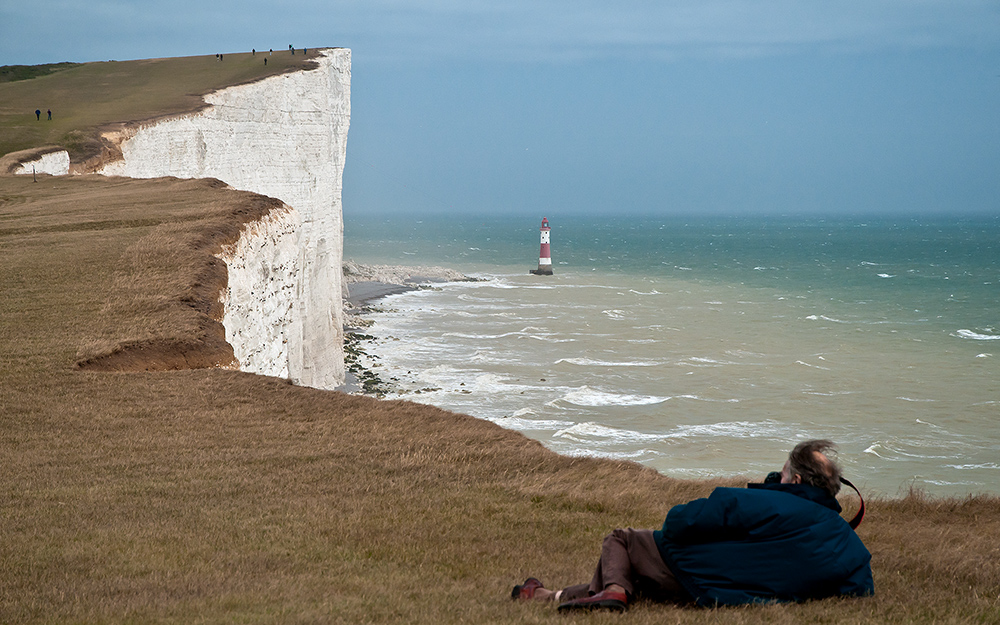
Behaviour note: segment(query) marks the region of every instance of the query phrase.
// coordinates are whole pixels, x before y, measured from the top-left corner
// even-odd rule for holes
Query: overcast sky
[[[180,1],[96,0],[31,2],[0,0],[0,65],[197,55],[271,48],[340,46],[353,48],[352,116],[344,194],[345,212],[519,212],[555,215],[579,213],[813,214],[954,212],[1000,214],[1000,2],[996,0],[686,0],[670,1],[516,0]]]

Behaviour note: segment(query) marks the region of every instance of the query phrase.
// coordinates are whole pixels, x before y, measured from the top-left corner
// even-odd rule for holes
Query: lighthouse
[[[530,273],[537,275],[553,275],[551,260],[550,249],[550,228],[547,219],[543,217],[540,229],[540,250],[538,266],[537,270],[531,270]]]

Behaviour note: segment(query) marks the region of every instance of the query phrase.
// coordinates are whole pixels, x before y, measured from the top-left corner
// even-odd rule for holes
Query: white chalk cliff
[[[242,370],[285,377],[298,384],[330,390],[344,384],[342,286],[343,229],[341,196],[350,114],[350,49],[322,49],[318,68],[275,76],[254,83],[228,88],[205,96],[208,107],[198,112],[131,127],[109,138],[119,144],[124,159],[106,164],[99,173],[140,178],[171,176],[183,178],[218,178],[233,187],[278,198],[287,206],[246,227],[239,241],[222,254],[229,270],[229,288],[224,295],[226,338],[233,347]]]
[[[69,174],[70,166],[70,157],[67,151],[61,149],[44,153],[34,159],[22,163],[12,172],[16,175],[32,175],[37,173],[55,175],[60,176]]]

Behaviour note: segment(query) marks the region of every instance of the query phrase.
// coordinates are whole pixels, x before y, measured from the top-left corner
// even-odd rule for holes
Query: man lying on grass
[[[747,488],[716,488],[709,497],[671,508],[661,530],[616,529],[604,539],[600,560],[591,582],[556,590],[545,589],[535,577],[514,588],[512,597],[557,602],[559,611],[604,608],[623,611],[630,600],[639,596],[658,601],[694,602],[702,606],[731,605],[775,601],[796,601],[840,595],[863,596],[874,594],[869,552],[852,528],[839,514],[841,507],[835,497],[841,486],[841,469],[826,453],[835,446],[829,440],[810,440],[796,445],[780,473],[762,484],[749,484]]]

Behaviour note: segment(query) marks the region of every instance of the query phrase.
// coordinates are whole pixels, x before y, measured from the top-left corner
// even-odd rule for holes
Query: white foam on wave
[[[590,359],[588,358],[564,358],[556,361],[554,364],[559,364],[564,363],[582,366],[619,367],[651,367],[666,364],[660,361],[630,361],[616,362]]]
[[[553,438],[567,438],[579,442],[594,443],[593,439],[601,439],[605,441],[624,443],[625,442],[653,442],[663,440],[664,435],[642,433],[637,431],[615,428],[592,422],[586,422],[573,425],[567,428],[560,430],[553,434]]]
[[[909,402],[916,402],[920,403],[927,402],[934,402],[938,400],[933,399],[928,399],[912,398],[904,396],[897,396],[896,399]]]
[[[560,401],[580,406],[596,407],[605,406],[630,406],[658,404],[667,401],[672,397],[664,397],[644,395],[620,394],[600,391],[583,386],[567,393],[562,397],[549,404]]]
[[[896,277],[896,276],[892,274],[880,273],[876,275],[881,278],[887,279],[888,278],[892,278]]]
[[[870,454],[878,457],[884,460],[895,462],[915,459],[924,460],[930,459],[941,460],[955,459],[956,455],[947,455],[920,453],[913,451],[907,451],[903,449],[904,446],[920,448],[922,446],[920,441],[898,441],[894,442],[886,441],[879,441],[874,443],[864,450],[864,453]]]
[[[1000,469],[1000,464],[993,462],[989,462],[987,463],[956,465],[944,465],[947,467],[962,470],[994,469]]]
[[[817,365],[810,364],[800,360],[798,360],[794,363],[811,368],[828,371],[831,370],[829,367],[825,367]]]
[[[491,421],[507,429],[518,431],[533,430],[560,430],[573,425],[573,422],[561,420],[522,418],[514,415],[510,416],[502,416]]]
[[[611,310],[603,310],[602,313],[612,319],[619,320],[625,319],[626,315],[625,311],[616,309]]]
[[[957,336],[964,339],[977,340],[1000,340],[1000,335],[990,335],[977,333],[967,329],[960,329],[951,336]]]
[[[467,385],[471,391],[482,395],[497,394],[508,395],[516,392],[525,391],[533,391],[537,390],[535,387],[526,385],[513,383],[505,376],[493,373],[481,373],[473,378],[472,382]]]
[[[607,447],[619,444],[648,444],[687,441],[694,439],[704,439],[717,440],[721,437],[744,439],[757,438],[783,439],[789,437],[788,426],[769,420],[761,422],[727,422],[711,424],[680,425],[668,432],[655,434],[613,427],[595,422],[577,423],[559,430],[553,434],[553,438],[567,440],[589,446],[583,453],[588,453],[596,446]],[[651,450],[641,450],[628,453],[660,455],[662,452]]]
[[[596,450],[583,448],[579,449],[572,449],[560,450],[561,455],[572,457],[583,457],[600,458],[614,460],[638,460],[645,457],[658,455],[654,451],[642,449],[630,452],[615,452]]]
[[[517,331],[513,331],[497,334],[472,334],[457,332],[446,332],[442,333],[442,337],[449,337],[475,340],[498,339],[514,336],[527,336],[533,338],[545,338],[528,332],[527,329]],[[538,329],[532,328],[537,333]],[[551,334],[547,334],[543,336],[551,336]]]
[[[730,403],[738,403],[741,401],[735,398],[723,399],[717,399],[705,398],[697,395],[685,394],[673,396],[672,399],[686,399],[707,402]]]
[[[680,364],[689,366],[700,367],[718,367],[739,364],[731,361],[723,361],[705,357],[695,357],[693,356],[685,358],[680,361]]]
[[[469,360],[472,362],[481,363],[495,363],[504,362],[504,359],[497,358],[493,350],[476,350]]]
[[[925,478],[924,482],[931,485],[940,486],[959,486],[982,485],[978,482],[962,481],[949,481],[943,480],[929,479]]]
[[[638,295],[642,295],[646,296],[651,295],[660,295],[661,293],[655,289],[649,292],[643,292],[632,289],[630,289],[629,292],[630,293]]]
[[[816,320],[828,321],[834,323],[849,323],[849,322],[842,320],[830,317],[823,315],[810,315],[806,317],[807,320],[818,321]]]
[[[701,437],[714,438],[718,437],[741,438],[782,438],[788,435],[789,425],[768,419],[760,422],[741,421],[706,424],[680,425],[667,435],[668,438],[692,438]]]

